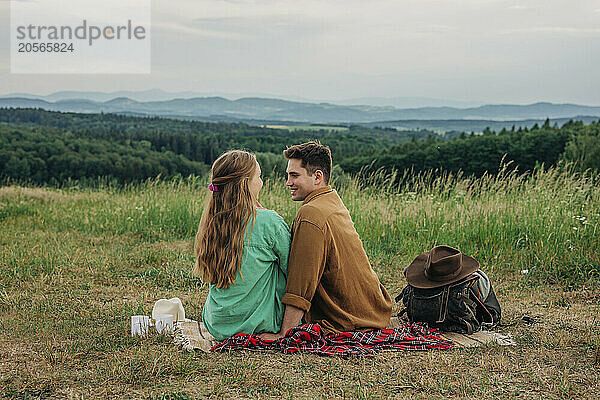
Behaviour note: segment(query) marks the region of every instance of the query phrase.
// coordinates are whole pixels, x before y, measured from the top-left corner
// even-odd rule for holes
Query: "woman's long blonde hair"
[[[195,241],[195,252],[196,262],[193,273],[202,277],[203,281],[213,284],[218,288],[228,288],[235,280],[237,272],[241,266],[242,259],[244,232],[247,224],[251,219],[255,221],[257,199],[253,198],[248,185],[255,173],[258,165],[254,154],[239,150],[231,150],[220,156],[212,165],[212,182],[213,188],[206,206],[201,219]]]

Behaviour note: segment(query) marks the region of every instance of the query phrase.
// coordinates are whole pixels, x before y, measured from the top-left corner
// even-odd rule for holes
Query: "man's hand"
[[[262,333],[258,335],[259,338],[263,340],[277,340],[285,336],[283,335],[285,334],[277,333]]]
[[[280,332],[276,333],[264,333],[257,335],[263,340],[277,340],[284,337],[288,330],[295,327],[299,325],[305,313],[304,310],[288,305],[286,305],[283,319],[281,327]]]

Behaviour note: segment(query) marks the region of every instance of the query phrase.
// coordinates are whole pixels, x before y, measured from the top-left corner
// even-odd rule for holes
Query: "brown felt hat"
[[[457,249],[447,246],[436,246],[431,250],[418,256],[404,271],[408,283],[414,287],[425,289],[438,287],[459,281],[468,276],[479,269],[480,265],[478,261],[471,257],[463,254]]]

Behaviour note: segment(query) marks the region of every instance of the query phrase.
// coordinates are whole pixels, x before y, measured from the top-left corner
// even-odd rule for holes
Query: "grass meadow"
[[[65,187],[61,189],[3,186],[0,190],[0,396],[7,398],[133,398],[168,399],[219,398],[545,398],[597,398],[600,388],[600,194],[597,175],[576,174],[567,169],[552,169],[521,176],[505,172],[496,177],[468,178],[459,176],[405,175],[399,188],[391,184],[390,177],[375,175],[368,178],[340,177],[333,183],[349,209],[376,272],[393,297],[405,286],[402,270],[415,256],[437,244],[449,244],[478,259],[492,280],[503,309],[501,332],[509,334],[519,343],[516,347],[485,346],[480,348],[422,352],[386,352],[371,358],[344,359],[256,352],[236,352],[228,354],[187,353],[178,350],[165,337],[130,338],[130,315],[149,314],[156,298],[181,297],[188,316],[198,320],[208,287],[190,274],[193,263],[193,240],[208,190],[204,179],[194,177],[169,181],[151,181],[119,188],[101,184],[94,188]],[[259,198],[265,207],[276,209],[290,224],[297,210],[281,180],[267,180]]]
[[[291,131],[303,130],[304,131],[320,131],[322,130],[332,132],[345,132],[350,131],[348,127],[339,126],[319,125],[265,125],[266,128],[279,129],[283,129]]]

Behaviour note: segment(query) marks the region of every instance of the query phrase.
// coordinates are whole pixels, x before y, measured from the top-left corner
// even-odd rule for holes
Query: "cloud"
[[[157,30],[171,35],[175,35],[179,37],[185,36],[196,39],[213,39],[236,40],[248,40],[253,37],[229,31],[221,31],[213,29],[203,29],[197,26],[190,26],[184,23],[154,22],[153,21],[152,26],[153,31]]]
[[[319,24],[313,20],[307,19],[303,19],[295,15],[283,15],[281,16],[261,16],[239,17],[198,18],[193,19],[190,23],[194,26],[209,30],[236,32],[254,33],[263,32],[272,32],[284,30],[305,31],[314,31],[319,30]]]
[[[528,10],[533,8],[533,7],[525,5],[512,5],[514,6],[510,6],[509,9],[514,10]]]
[[[416,31],[420,33],[448,33],[446,32],[456,31],[456,27],[442,24],[433,24],[429,23],[425,24],[421,23],[416,25]]]
[[[531,33],[536,34],[558,34],[581,35],[587,36],[592,35],[596,35],[600,34],[600,28],[567,27],[553,26],[540,26],[538,27],[520,28],[514,29],[510,29],[501,31],[500,34],[506,35],[517,34]]]
[[[190,2],[186,0],[178,2],[179,7],[166,7],[161,4],[153,9],[153,26],[170,35],[183,35],[188,38],[211,38],[225,40],[261,40],[265,35],[280,36],[289,38],[293,36],[302,37],[322,31],[326,25],[322,19],[328,19],[331,12],[324,12],[320,15],[321,10],[317,9],[319,4],[313,0],[306,0],[301,8],[296,2],[285,1],[267,2],[230,1]]]

